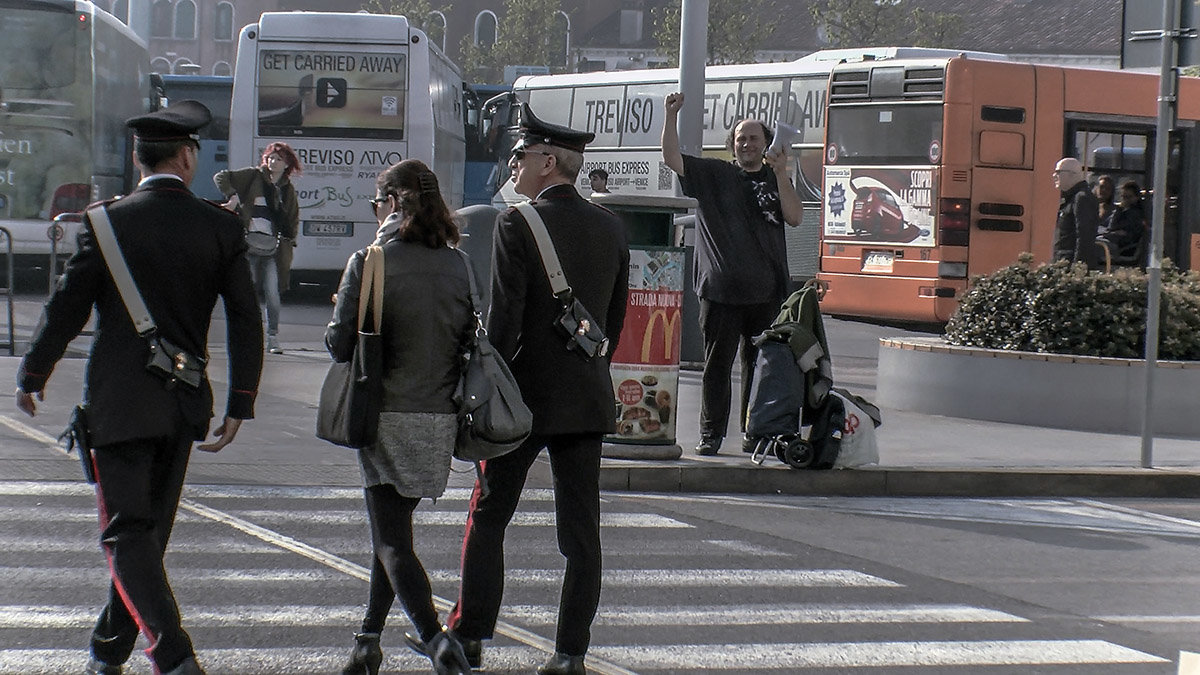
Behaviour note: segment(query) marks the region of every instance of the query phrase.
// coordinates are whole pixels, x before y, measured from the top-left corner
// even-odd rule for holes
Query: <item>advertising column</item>
[[[630,248],[630,275],[626,317],[619,343],[611,362],[617,424],[617,433],[606,438],[605,457],[677,459],[682,453],[676,442],[676,430],[685,262],[685,249],[674,247],[640,246]]]

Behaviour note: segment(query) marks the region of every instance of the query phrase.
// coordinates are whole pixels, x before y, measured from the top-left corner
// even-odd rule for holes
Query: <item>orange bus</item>
[[[821,310],[831,314],[917,322],[947,322],[972,276],[989,273],[1015,262],[1020,252],[1031,252],[1039,263],[1050,258],[1059,197],[1051,175],[1058,158],[1078,157],[1092,178],[1107,173],[1118,182],[1131,178],[1147,189],[1151,186],[1159,77],[1155,74],[1072,68],[957,56],[952,58],[896,60],[838,64],[830,73],[823,179],[823,204],[818,281],[826,291]],[[1200,186],[1200,78],[1180,78],[1179,121],[1171,139],[1164,255],[1185,268],[1200,262],[1200,253],[1188,255],[1200,242],[1196,195]]]

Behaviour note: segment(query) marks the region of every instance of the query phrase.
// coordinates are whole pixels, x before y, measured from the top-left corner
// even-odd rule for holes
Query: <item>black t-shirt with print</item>
[[[783,213],[779,198],[779,187],[773,170],[765,165],[757,172],[746,172],[734,163],[712,158],[703,158],[684,155],[684,175],[680,177],[683,193],[698,200],[694,283],[697,294],[705,299],[726,304],[756,304],[766,302],[782,302],[787,291],[788,277]]]

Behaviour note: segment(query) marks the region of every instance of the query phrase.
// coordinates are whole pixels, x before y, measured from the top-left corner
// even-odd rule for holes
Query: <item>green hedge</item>
[[[1136,269],[1120,269],[1111,274],[1088,272],[1084,265],[1060,261],[1031,268],[1032,255],[1022,254],[1018,263],[987,276],[975,278],[946,327],[946,341],[958,345],[1036,352],[1143,359],[1148,280],[1146,273]],[[1177,270],[1169,261],[1163,262],[1159,358],[1173,360],[1200,360],[1200,274]]]

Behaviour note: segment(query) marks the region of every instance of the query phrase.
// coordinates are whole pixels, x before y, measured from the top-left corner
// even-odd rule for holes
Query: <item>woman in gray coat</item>
[[[393,597],[398,595],[438,673],[470,672],[458,639],[444,630],[433,604],[429,579],[413,548],[412,513],[422,498],[440,497],[447,484],[457,427],[453,395],[460,376],[461,357],[475,327],[466,258],[451,246],[459,241],[459,231],[438,190],[437,177],[421,161],[409,159],[387,168],[377,179],[376,197],[371,202],[380,226],[375,243],[384,247],[384,306],[381,327],[384,343],[384,396],[377,443],[359,451],[374,554],[369,605],[350,660],[342,673],[375,675],[383,658],[378,641]],[[365,250],[351,256],[338,289],[334,314],[326,333],[327,349],[337,362],[351,359],[357,335],[357,314]]]

